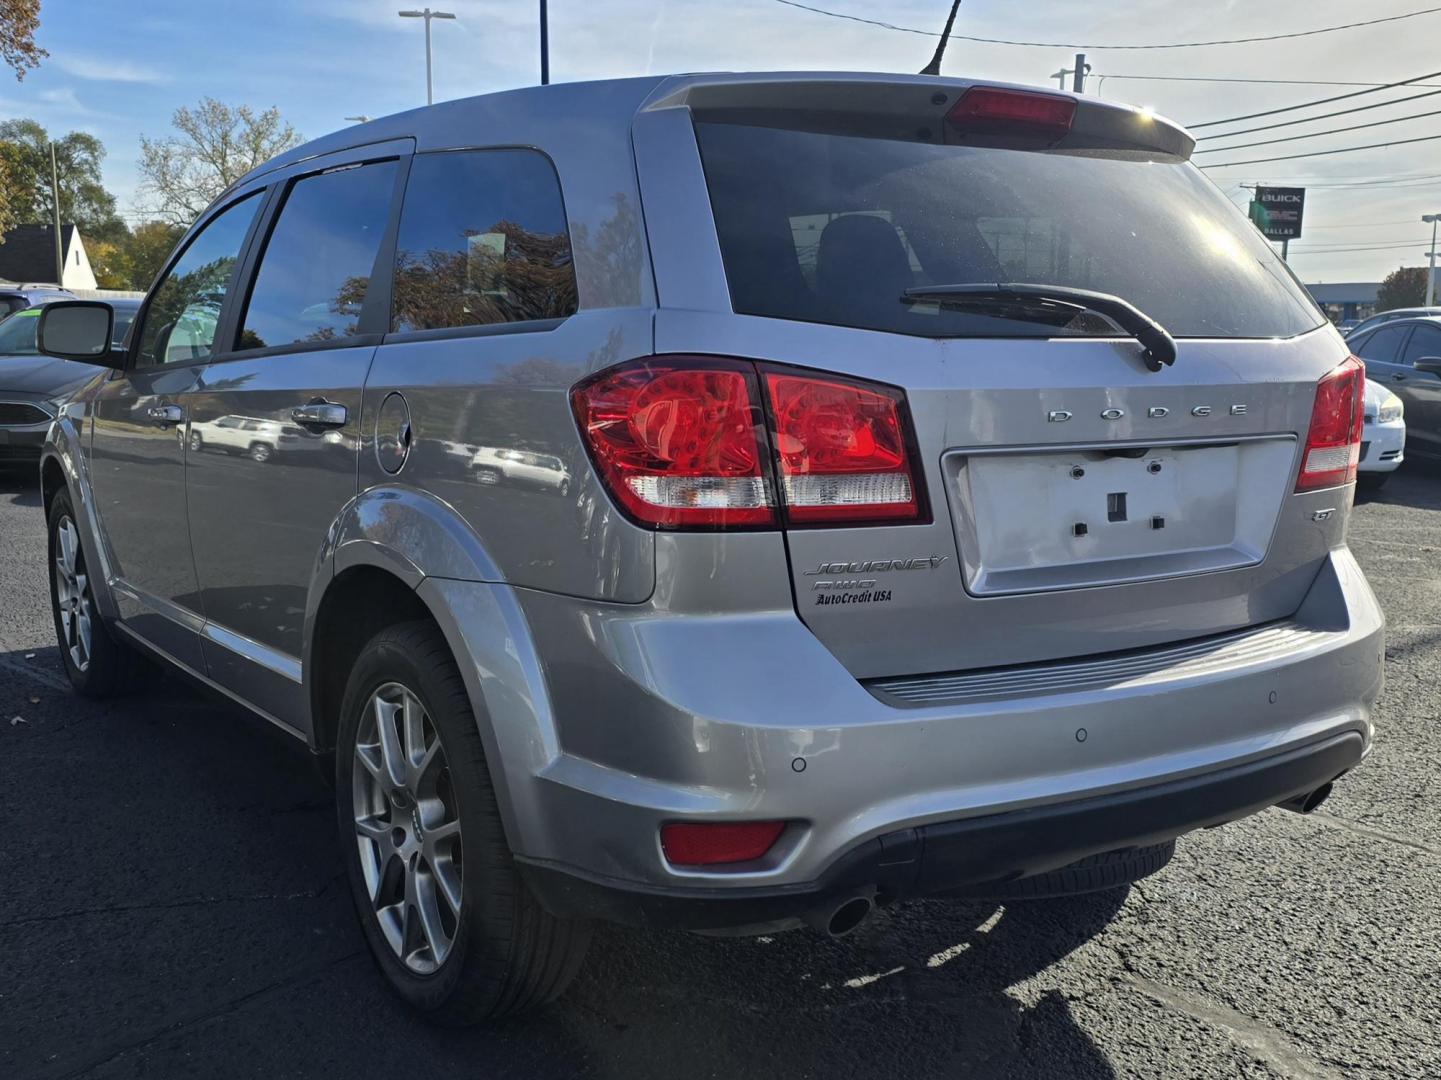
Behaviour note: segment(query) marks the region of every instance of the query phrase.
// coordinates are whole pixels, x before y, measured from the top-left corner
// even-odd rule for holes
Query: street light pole
[[[541,85],[548,85],[550,80],[549,75],[548,30],[548,23],[547,0],[539,0],[540,44]]]
[[[1433,227],[1433,236],[1431,246],[1428,252],[1429,262],[1425,306],[1430,307],[1434,305],[1437,246],[1437,226],[1441,219],[1441,214],[1429,214],[1421,216],[1423,223],[1431,223]]]
[[[436,19],[453,20],[457,17],[453,13],[433,11],[427,7],[422,10],[406,10],[398,12],[401,17],[410,18],[424,18],[425,30],[425,45],[427,104],[433,104],[432,57],[431,30],[431,20]]]

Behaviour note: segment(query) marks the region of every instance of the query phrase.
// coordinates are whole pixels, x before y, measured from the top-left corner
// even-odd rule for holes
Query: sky
[[[0,117],[33,117],[57,134],[79,129],[100,136],[108,150],[103,175],[127,217],[135,211],[140,135],[167,135],[173,110],[207,96],[260,109],[274,105],[308,138],[343,127],[349,115],[379,116],[425,103],[422,21],[397,17],[397,0],[248,0],[244,3],[162,0],[127,5],[108,0],[43,0],[38,41],[51,56],[18,83],[0,69]],[[1121,4],[1076,0],[964,0],[954,33],[1061,45],[1015,46],[951,40],[942,70],[945,75],[1055,86],[1054,71],[1070,65],[1080,43],[1093,67],[1087,92],[1148,107],[1187,125],[1287,106],[1360,89],[1332,82],[1389,83],[1441,70],[1441,10],[1406,20],[1283,41],[1160,50],[1117,48],[1286,33],[1423,10],[1427,0],[1271,0],[1267,3],[1134,0]],[[799,69],[915,72],[929,60],[935,38],[825,16],[769,0],[550,0],[551,72],[555,82],[682,71]],[[1290,262],[1306,282],[1375,281],[1400,265],[1424,265],[1431,235],[1420,214],[1441,211],[1441,141],[1207,171],[1229,197],[1244,206],[1247,182],[1307,186],[1304,236],[1291,244]],[[539,66],[535,0],[439,0],[458,19],[434,24],[435,99],[458,98],[535,83]],[[1202,145],[1225,145],[1430,112],[1438,115],[1368,129],[1195,158],[1201,164],[1441,135],[1441,95],[1415,102]],[[949,0],[805,0],[837,12],[938,32]],[[1441,89],[1441,74],[1421,84],[1232,126],[1248,127]],[[1313,80],[1298,85],[1182,79]]]

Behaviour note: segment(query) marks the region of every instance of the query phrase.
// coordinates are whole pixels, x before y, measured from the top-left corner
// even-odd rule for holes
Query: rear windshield
[[[928,303],[902,304],[902,291],[918,286],[1007,282],[1069,286],[1121,296],[1178,337],[1290,337],[1323,324],[1324,317],[1262,236],[1192,165],[1083,154],[913,143],[703,121],[696,125],[734,309],[740,313],[934,337],[1010,337],[1115,334],[1109,323],[1092,315],[1036,322]]]

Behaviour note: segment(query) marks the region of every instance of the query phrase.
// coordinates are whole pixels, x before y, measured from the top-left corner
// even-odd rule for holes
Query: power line
[[[1325,119],[1379,108],[1383,108],[1441,94],[1441,90],[1434,90],[1421,94],[1339,110],[1306,118],[1292,119],[1235,131],[1202,137],[1198,142],[1229,138],[1262,131],[1299,125]]]
[[[1320,137],[1366,129],[1433,116],[1441,115],[1441,109],[1431,111],[1316,132],[1286,136],[1221,147],[1206,148],[1194,152],[1198,154],[1225,153],[1234,150]]]
[[[1029,47],[1090,49],[1143,50],[1175,49],[1274,41],[1312,36],[1408,19],[1441,11],[1441,7],[1433,7],[1403,14],[1303,31],[1252,37],[1194,42],[1149,44],[1139,45],[1093,44],[1074,42],[1041,42],[991,38],[951,33],[952,38],[981,43]],[[777,3],[826,16],[897,31],[938,38],[935,32],[862,17],[813,6],[793,0],[776,0]]]
[[[1163,76],[1157,75],[1104,74],[1096,76],[1098,80],[1115,79],[1142,81],[1157,81],[1289,85],[1340,86],[1355,86],[1379,89],[1394,85],[1373,82],[1291,79],[1266,79],[1230,77]],[[1440,84],[1419,83],[1423,86],[1435,86]]]
[[[1441,134],[1352,147],[1290,155],[1275,156],[1261,159],[1249,159],[1240,161],[1219,163],[1199,166],[1204,169],[1214,169],[1256,164],[1346,153],[1431,141],[1441,138]]]
[[[1441,76],[1439,71],[1399,81],[1295,105],[1195,124],[1187,125],[1191,130],[1221,125],[1299,110],[1365,95],[1380,90],[1417,83],[1423,80]]]
[[[1415,224],[1413,219],[1407,219],[1402,221],[1397,221],[1362,223],[1332,224],[1323,225],[1309,224],[1305,225],[1308,230],[1321,229],[1360,228],[1373,228]]]

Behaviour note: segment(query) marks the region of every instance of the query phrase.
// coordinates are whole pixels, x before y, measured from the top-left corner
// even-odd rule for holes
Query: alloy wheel
[[[370,697],[357,730],[352,783],[355,832],[367,895],[383,936],[398,959],[415,974],[430,975],[444,963],[454,944],[462,906],[463,863],[458,809],[448,764],[437,729],[417,696],[400,683],[384,683]]]
[[[70,517],[62,516],[57,524],[54,555],[55,599],[62,629],[62,645],[66,650],[75,669],[81,672],[88,670],[91,657],[93,604],[89,579],[76,528]]]

